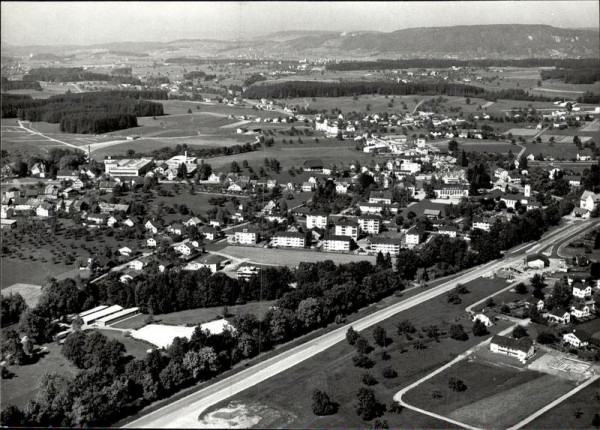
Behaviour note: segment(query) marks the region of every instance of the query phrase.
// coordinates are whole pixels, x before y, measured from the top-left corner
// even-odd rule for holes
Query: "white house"
[[[236,243],[246,245],[252,245],[257,243],[259,236],[258,231],[250,228],[243,228],[235,231],[234,236]]]
[[[365,232],[369,234],[379,234],[381,227],[381,217],[374,215],[363,215],[358,218],[358,223],[360,228],[362,232]]]
[[[45,202],[36,208],[36,215],[40,217],[45,217],[45,218],[53,216],[55,211],[54,209],[54,205],[53,205],[49,203]]]
[[[304,248],[306,244],[306,238],[304,234],[297,232],[293,232],[290,231],[286,232],[276,232],[273,237],[272,242],[272,246],[277,247],[285,247],[300,248]]]
[[[521,362],[526,363],[527,359],[533,356],[535,352],[532,339],[525,337],[526,338],[515,339],[498,335],[492,337],[490,344],[490,352],[501,354],[516,358]]]
[[[485,327],[491,327],[493,324],[489,317],[483,314],[476,314],[473,318],[473,322],[478,321],[479,321],[485,325]]]
[[[586,190],[583,193],[580,199],[580,208],[586,209],[592,212],[600,202],[600,194],[596,194],[590,191]]]
[[[578,304],[571,307],[571,312],[570,312],[573,317],[580,318],[585,318],[590,316],[590,307],[584,304]]]
[[[563,342],[567,343],[576,348],[581,348],[587,346],[591,337],[587,332],[579,330],[574,330],[570,332],[563,335]]]
[[[387,192],[383,192],[373,191],[370,194],[369,199],[369,203],[381,203],[389,205],[392,203],[392,197],[391,193]]]
[[[401,246],[401,240],[392,238],[384,237],[373,237],[371,240],[371,252],[376,253],[380,252],[384,255],[389,253],[391,255],[396,255],[400,252]]]
[[[423,237],[423,232],[421,232],[416,226],[412,226],[406,233],[406,244],[408,247],[412,247],[420,244]]]
[[[566,310],[561,308],[555,308],[547,314],[548,319],[551,321],[556,322],[562,324],[566,324],[570,323],[571,314]]]
[[[583,299],[587,297],[591,297],[592,295],[592,289],[591,285],[585,285],[581,283],[578,282],[573,284],[573,288],[572,293],[575,297]]]
[[[458,229],[456,226],[443,226],[439,227],[438,232],[441,236],[442,235],[448,236],[452,238],[456,238],[457,237]]]
[[[328,224],[328,216],[325,212],[315,211],[308,214],[306,220],[306,225],[307,229],[318,228],[322,229],[326,229]]]
[[[152,221],[148,220],[145,225],[145,229],[149,231],[153,234],[157,234],[158,232],[158,226],[154,223]]]
[[[344,236],[339,236],[334,235],[330,236],[326,236],[323,241],[323,245],[322,249],[325,251],[334,252],[345,252],[350,251],[351,244],[352,240],[350,237]]]
[[[155,238],[148,238],[146,243],[148,247],[155,247],[157,246],[157,242]]]
[[[334,224],[335,232],[335,236],[347,236],[355,240],[359,239],[358,238],[359,225],[355,222],[347,219],[342,219]]]

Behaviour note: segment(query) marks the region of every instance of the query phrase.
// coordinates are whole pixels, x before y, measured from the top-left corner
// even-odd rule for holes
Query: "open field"
[[[130,355],[137,359],[143,359],[147,354],[147,350],[153,348],[154,346],[145,342],[125,335],[125,333],[120,331],[115,330],[103,329],[98,329],[101,333],[107,337],[107,338],[116,340],[124,344],[126,351],[126,355]]]
[[[17,283],[24,283],[38,285],[43,285],[47,277],[54,277],[72,269],[74,267],[61,264],[54,264],[49,261],[45,263],[38,261],[34,263],[30,260],[23,260],[13,257],[8,257],[2,256],[2,269],[0,272],[0,288],[3,289]],[[44,252],[38,251],[33,255],[39,255]],[[50,254],[45,252],[43,254]]]
[[[527,428],[536,429],[541,429],[556,428],[559,422],[561,428],[575,429],[592,428],[592,421],[594,414],[600,410],[600,379],[582,390],[570,397],[535,420],[527,424]],[[579,411],[581,415],[575,414]]]
[[[12,294],[20,294],[23,298],[30,309],[36,306],[38,302],[42,292],[40,285],[26,284],[18,283],[2,289],[2,294],[6,296]]]
[[[336,97],[296,98],[275,100],[282,103],[289,107],[299,106],[320,111],[325,110],[337,109],[341,110],[344,114],[353,111],[366,111],[367,104],[370,105],[370,112],[402,112],[402,102],[406,103],[409,112],[412,112],[418,102],[427,98],[426,96],[398,96],[360,95],[356,101],[353,97]],[[389,103],[393,103],[393,107],[388,106]],[[419,100],[415,103],[414,99]]]
[[[41,357],[36,363],[20,366],[8,366],[8,370],[16,375],[9,379],[2,379],[0,386],[2,402],[2,409],[10,404],[14,405],[22,409],[24,409],[28,402],[36,396],[38,380],[46,373],[50,373],[54,372],[69,378],[73,377],[78,371],[76,367],[61,354],[61,346],[55,343],[45,344],[47,354]]]
[[[304,250],[280,249],[271,249],[236,246],[228,246],[220,252],[229,255],[243,259],[247,258],[251,261],[261,264],[267,264],[286,265],[292,267],[298,266],[300,262],[315,262],[327,260],[331,260],[338,264],[362,261],[366,261],[375,262],[375,257],[350,254],[327,253]]]
[[[444,294],[390,318],[382,324],[391,340],[386,349],[392,358],[386,361],[381,360],[381,348],[369,354],[376,363],[374,367],[368,370],[380,383],[372,387],[381,401],[389,405],[394,395],[402,387],[419,379],[452,359],[458,354],[482,341],[470,334],[471,321],[464,313],[464,306],[480,300],[506,284],[497,280],[480,279],[466,284],[470,292],[462,297],[464,302],[459,306],[448,304]],[[291,415],[295,417],[286,427],[320,428],[337,427],[365,427],[366,423],[358,417],[353,407],[358,389],[361,385],[361,375],[367,370],[354,367],[351,357],[355,354],[354,348],[345,342],[340,342],[331,348],[245,391],[210,409],[213,412],[235,400],[247,405],[265,404],[287,416]],[[405,319],[410,320],[417,329],[434,325],[445,331],[451,323],[460,322],[471,336],[467,342],[459,342],[442,335],[437,343],[423,334],[416,333],[411,337],[423,340],[427,346],[425,350],[414,349],[406,337],[397,334],[396,324]],[[381,418],[387,420],[391,427],[448,428],[450,424],[405,410],[398,414],[388,412]],[[340,407],[336,415],[317,417],[311,411],[311,397],[314,389],[325,390]],[[396,378],[386,379],[381,376],[381,370],[389,365],[399,373]],[[258,423],[256,427],[280,427],[283,422],[266,420]],[[490,330],[495,333],[507,327],[506,322],[500,322]],[[373,345],[372,329],[360,333]]]
[[[515,154],[521,149],[517,146],[513,145],[509,142],[487,140],[457,139],[459,145],[459,149],[463,149],[467,152],[477,152],[500,153],[507,154],[511,149]],[[432,141],[434,142],[429,142],[432,146],[447,150],[448,146],[447,141],[441,142]]]
[[[186,310],[167,314],[158,314],[154,315],[154,323],[158,323],[166,325],[177,325],[196,326],[222,317],[223,307],[211,307],[209,308],[203,308]],[[262,319],[276,301],[264,301],[262,302],[253,302],[242,305],[228,306],[228,313],[231,315],[239,315],[249,313],[253,314]],[[147,325],[144,321],[148,315],[139,314],[131,318],[113,325],[113,327],[121,329],[132,329],[136,330]]]
[[[556,159],[571,160],[576,158],[576,154],[579,152],[580,154],[589,152],[588,148],[583,150],[585,151],[578,150],[577,146],[573,144],[571,139],[570,141],[562,142],[551,142],[531,143],[523,144],[526,148],[524,155],[525,157],[532,153],[537,159],[541,153],[544,158],[551,157]]]
[[[443,372],[424,382],[407,393],[402,400],[410,404],[448,417],[462,422],[484,428],[505,428],[518,422],[573,388],[572,384],[564,380],[546,374],[530,371],[523,371],[506,366],[502,367],[475,362],[462,361]],[[448,387],[448,380],[452,377],[463,380],[467,387],[466,391],[460,393],[454,392]],[[432,394],[435,390],[442,394],[440,398],[434,398]]]

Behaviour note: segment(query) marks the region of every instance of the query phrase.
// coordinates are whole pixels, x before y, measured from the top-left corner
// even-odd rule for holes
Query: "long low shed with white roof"
[[[107,316],[123,310],[122,306],[114,305],[109,307],[82,317],[83,320],[86,325],[92,324],[98,320]]]
[[[100,305],[100,306],[95,307],[86,311],[80,313],[79,316],[83,318],[85,316],[89,315],[107,308],[109,306],[104,305]]]
[[[120,311],[107,316],[97,320],[96,323],[99,326],[105,326],[116,323],[122,320],[133,316],[139,314],[139,307],[134,307],[132,308],[124,309]]]

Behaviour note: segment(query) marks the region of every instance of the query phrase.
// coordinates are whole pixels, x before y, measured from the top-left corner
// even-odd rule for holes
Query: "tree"
[[[597,427],[595,428],[600,428],[600,413],[595,413],[592,420],[592,426]]]
[[[218,357],[213,348],[211,347],[204,347],[197,351],[188,351],[183,358],[182,362],[183,368],[187,370],[191,374],[194,379],[206,379],[218,371]]]
[[[8,364],[20,365],[25,362],[26,356],[20,338],[18,334],[15,330],[8,330],[3,334],[2,345],[2,356],[7,359]]]
[[[368,385],[366,386],[371,386],[375,385],[379,383],[375,377],[371,374],[369,372],[365,372],[362,376],[362,380],[363,384]]]
[[[361,387],[357,394],[357,402],[355,406],[355,409],[357,413],[362,419],[367,421],[380,416],[385,412],[386,406],[377,399],[373,390],[369,388]]]
[[[449,379],[449,388],[456,392],[462,392],[466,390],[467,388],[466,384],[460,379],[453,377]]]
[[[448,145],[448,149],[450,152],[454,152],[454,151],[458,150],[459,144],[458,146],[458,142],[454,139],[453,139],[449,141]]]
[[[334,402],[332,402],[328,394],[318,389],[313,392],[312,401],[312,409],[314,414],[318,416],[322,416],[335,414],[337,411],[337,404]]]
[[[449,329],[450,337],[455,340],[464,341],[468,340],[468,335],[464,330],[463,326],[459,324],[452,324]]]
[[[382,376],[387,379],[392,379],[396,377],[397,377],[398,374],[397,373],[393,368],[389,366],[382,369]]]
[[[468,96],[465,100],[465,102],[468,106],[469,105],[471,104],[471,100]]]
[[[517,339],[528,336],[528,332],[527,332],[526,328],[520,325],[518,325],[513,329],[512,334],[513,338]]]
[[[362,354],[357,354],[352,357],[353,362],[356,367],[365,368],[371,368],[375,364],[373,360],[371,359],[366,355]]]
[[[13,405],[8,405],[0,412],[0,421],[2,426],[11,427],[20,427],[25,425],[25,413],[17,407]]]
[[[356,341],[360,338],[360,335],[354,330],[352,326],[347,330],[346,334],[346,338],[347,342],[351,345],[355,345]]]
[[[18,293],[11,293],[8,295],[2,295],[1,300],[1,313],[2,317],[0,320],[1,327],[5,327],[18,322],[22,312],[27,308],[25,301],[22,296]]]
[[[51,341],[53,335],[57,330],[57,325],[45,311],[39,307],[32,309],[28,309],[22,314],[19,327],[21,332],[22,332],[30,338],[37,344],[42,344]]]
[[[232,161],[230,165],[230,168],[231,172],[236,173],[240,172],[241,170],[237,162],[236,161]]]
[[[489,333],[484,323],[477,319],[474,324],[472,330],[474,336],[483,336]]]
[[[358,353],[363,354],[369,354],[373,349],[372,347],[367,340],[362,337],[360,337],[356,340],[355,345],[355,347]]]
[[[407,319],[405,319],[398,323],[398,333],[399,335],[406,334],[411,334],[416,332],[416,329],[412,323]]]
[[[555,335],[554,334],[550,332],[545,331],[539,333],[536,339],[538,343],[545,345],[550,345],[556,343],[557,339]]]
[[[191,108],[189,109],[188,109],[187,113],[190,114],[192,114],[192,112]]]
[[[303,300],[299,303],[298,308],[296,312],[297,318],[304,326],[307,329],[311,329],[319,325],[323,319],[323,309],[321,304],[317,299],[313,297],[308,298]]]
[[[375,341],[375,342],[378,346],[383,347],[386,345],[387,337],[387,333],[385,329],[379,324],[378,324],[374,327],[373,332],[373,337]]]
[[[528,291],[527,287],[523,282],[519,282],[515,287],[515,293],[523,295],[528,293]]]

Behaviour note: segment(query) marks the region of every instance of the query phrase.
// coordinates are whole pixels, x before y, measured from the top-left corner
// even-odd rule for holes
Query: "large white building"
[[[322,249],[325,251],[334,252],[339,252],[350,251],[352,240],[350,237],[344,236],[338,236],[334,235],[332,236],[326,236],[323,241],[323,245]]]
[[[104,160],[105,168],[105,173],[112,176],[124,176],[135,177],[144,175],[151,170],[153,163],[152,159],[114,159],[108,158]]]
[[[469,191],[468,187],[460,185],[442,185],[434,190],[436,198],[443,199],[458,198],[469,197]]]
[[[420,244],[423,237],[423,232],[422,232],[415,226],[413,226],[407,231],[406,236],[406,244],[408,247],[412,247]]]
[[[382,237],[374,237],[371,241],[371,252],[376,253],[380,252],[383,254],[397,255],[400,251],[401,247],[401,240],[392,238]]]
[[[335,232],[335,236],[347,236],[355,240],[359,239],[358,238],[359,226],[356,222],[346,219],[342,219],[334,224]]]
[[[370,234],[379,234],[381,227],[381,217],[374,215],[363,215],[358,218],[358,223],[361,231]]]
[[[235,231],[234,234],[235,242],[239,244],[248,245],[252,245],[257,243],[259,236],[258,231],[250,228],[243,228]]]
[[[526,363],[527,359],[533,356],[535,351],[532,340],[528,338],[515,339],[498,335],[492,337],[490,345],[490,352],[501,354],[516,358],[521,362]]]
[[[325,212],[315,211],[308,214],[306,220],[306,225],[308,229],[317,228],[326,229],[328,224],[328,216]]]
[[[272,241],[272,246],[281,247],[304,248],[306,244],[306,238],[304,234],[297,232],[278,232],[274,234]]]

